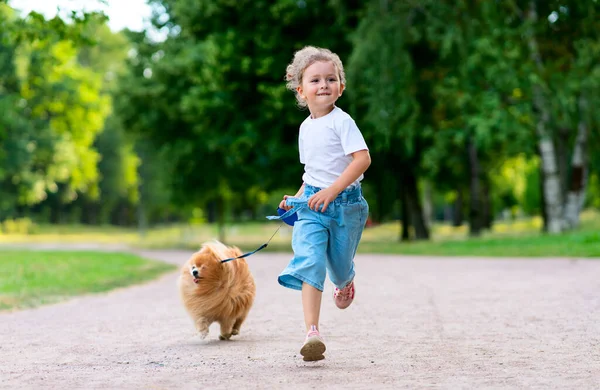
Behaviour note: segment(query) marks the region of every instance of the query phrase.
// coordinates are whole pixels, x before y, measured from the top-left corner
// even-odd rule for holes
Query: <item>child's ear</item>
[[[302,99],[306,100],[306,98],[303,94],[303,91],[301,86],[298,86],[296,89],[296,90],[298,94]]]
[[[345,88],[345,85],[344,84],[340,84],[339,96],[341,96]]]

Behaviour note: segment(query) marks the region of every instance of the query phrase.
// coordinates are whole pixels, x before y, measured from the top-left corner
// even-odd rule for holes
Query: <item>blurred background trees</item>
[[[102,14],[86,13],[48,20],[36,13],[24,15],[0,1],[0,220],[28,217],[38,222],[133,225],[140,226],[204,218],[223,226],[229,221],[260,220],[273,212],[283,193],[294,193],[300,185],[302,171],[297,152],[297,130],[307,112],[295,108],[294,96],[284,87],[283,74],[295,51],[306,45],[325,46],[338,53],[346,65],[347,89],[338,104],[355,118],[370,146],[373,163],[363,183],[372,210],[370,223],[398,220],[398,239],[428,239],[433,220],[468,226],[473,237],[492,227],[494,220],[522,215],[541,215],[550,234],[577,227],[580,210],[600,207],[600,114],[594,109],[600,101],[600,3],[593,1],[401,1],[279,0],[272,1],[186,0],[149,0],[155,11],[153,25],[165,35],[160,41],[147,32],[110,31]]]

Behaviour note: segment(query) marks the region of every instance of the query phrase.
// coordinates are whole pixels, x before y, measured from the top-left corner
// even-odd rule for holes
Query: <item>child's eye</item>
[[[331,82],[335,82],[338,80],[335,78],[329,78],[328,81]]]
[[[318,79],[312,79],[311,82],[312,82],[315,83],[313,82],[318,82]]]

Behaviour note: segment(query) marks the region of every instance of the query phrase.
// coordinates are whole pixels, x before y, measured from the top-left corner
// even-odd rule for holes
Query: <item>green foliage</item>
[[[139,202],[140,194],[140,178],[137,170],[142,162],[135,149],[135,139],[128,135],[119,117],[112,109],[113,104],[112,95],[118,88],[118,79],[126,73],[126,59],[130,46],[126,36],[121,33],[114,33],[105,25],[91,25],[87,27],[93,35],[97,37],[97,43],[92,46],[83,46],[78,52],[78,63],[102,77],[102,93],[110,97],[111,111],[104,122],[102,131],[96,136],[94,147],[101,157],[97,164],[99,175],[99,197],[95,198],[86,193],[83,198],[82,205],[88,215],[85,220],[91,222],[109,223],[113,222],[122,223],[124,219],[131,224],[132,218],[122,218],[125,208],[133,208]]]
[[[483,2],[476,7],[462,1],[457,4],[442,2],[432,6],[426,34],[432,45],[439,47],[441,56],[436,65],[440,79],[435,88],[434,97],[436,104],[433,113],[437,130],[434,146],[427,151],[427,165],[436,178],[465,179],[468,169],[466,157],[451,151],[466,150],[468,140],[472,137],[475,143],[480,161],[485,171],[495,164],[517,153],[531,154],[534,150],[534,134],[532,129],[530,101],[522,97],[522,81],[519,74],[519,63],[522,59],[522,49],[511,39],[519,37],[519,29],[506,23],[506,14],[499,3]],[[453,174],[448,175],[450,169]]]
[[[75,62],[76,50],[70,42],[60,42],[53,45],[33,45],[25,50],[29,51],[28,56],[31,60],[26,64],[27,72],[23,78],[21,92],[33,117],[46,125],[54,143],[56,154],[61,159],[45,162],[50,174],[46,175],[47,187],[56,186],[57,182],[64,182],[66,186],[63,195],[65,200],[73,200],[77,191],[86,192],[93,196],[97,195],[98,174],[97,170],[98,154],[93,148],[94,139],[102,129],[104,121],[109,111],[109,98],[101,93],[101,78],[88,69],[83,68]],[[57,173],[54,178],[51,173]]]
[[[153,144],[146,139],[137,139],[135,146],[135,153],[139,157],[140,161],[137,172],[139,187],[139,191],[138,208],[142,210],[149,221],[155,221],[162,222],[175,216],[187,217],[186,209],[181,210],[173,204],[173,190],[170,185],[171,179],[175,173],[171,170],[172,166],[167,156],[167,152],[156,149]]]
[[[0,104],[9,114],[0,119],[1,130],[0,158],[3,168],[0,174],[3,201],[0,215],[11,215],[21,205],[32,206],[45,200],[49,193],[59,192],[62,202],[69,202],[76,198],[78,192],[85,192],[92,197],[97,196],[98,173],[97,166],[99,155],[93,148],[93,143],[102,126],[109,109],[109,99],[101,93],[101,77],[80,66],[75,60],[77,53],[76,43],[86,41],[66,41],[81,33],[81,28],[95,20],[92,16],[74,16],[73,24],[64,24],[59,18],[47,22],[38,14],[33,13],[26,19],[16,19],[10,9],[1,8],[0,16],[3,26],[1,43],[4,55],[0,58],[3,71],[0,75],[0,83],[5,90],[0,99]]]
[[[0,225],[1,228],[0,231],[1,232],[8,235],[13,234],[24,235],[37,233],[39,227],[31,219],[27,218],[20,218],[18,219],[8,219],[3,221]]]
[[[600,210],[600,182],[599,175],[595,173],[595,174],[590,175],[589,179],[588,190],[585,204],[598,210]]]
[[[363,107],[367,110],[361,117],[367,125],[366,130],[375,152],[389,150],[393,147],[401,147],[396,153],[408,159],[414,154],[415,138],[420,135],[421,123],[419,123],[419,103],[416,98],[414,65],[408,47],[416,42],[414,29],[398,29],[398,21],[407,17],[409,9],[399,2],[392,2],[389,9],[381,6],[378,1],[370,2],[367,13],[356,31],[354,49],[348,65],[348,84],[356,91],[350,92],[357,107]]]
[[[22,19],[21,18],[11,17],[11,23],[6,30],[12,40],[19,44],[37,41],[73,41],[77,46],[93,44],[96,40],[92,30],[88,29],[90,25],[99,25],[104,24],[108,20],[107,16],[100,12],[71,11],[65,18],[58,15],[48,20],[40,13],[32,11]],[[10,7],[0,3],[0,12],[13,16],[16,12]]]
[[[496,206],[495,211],[498,213],[505,209],[516,211],[515,209],[519,208],[528,215],[539,215],[541,203],[540,198],[539,158],[536,157],[528,159],[524,154],[505,160],[498,168],[490,172],[490,176],[492,185],[495,189]]]
[[[538,215],[542,213],[541,190],[539,158],[535,158],[528,163],[526,169],[524,178],[525,180],[525,190],[522,198],[519,198],[519,203],[526,214],[531,215]]]
[[[130,34],[136,53],[131,57],[129,74],[121,80],[122,92],[117,102],[119,113],[129,131],[146,136],[156,145],[163,149],[177,174],[172,176],[174,192],[181,204],[204,204],[222,197],[221,189],[225,188],[237,197],[253,198],[247,191],[255,186],[266,189],[290,185],[300,186],[301,167],[297,160],[297,129],[305,114],[295,111],[293,95],[285,90],[283,75],[294,51],[306,43],[329,47],[343,55],[350,49],[343,37],[349,29],[337,20],[334,5],[314,0],[299,3],[292,1],[163,1],[152,2],[164,7],[167,17],[155,22],[172,32],[164,43],[151,42],[144,35]],[[321,22],[307,30],[296,27],[313,22],[317,16]]]

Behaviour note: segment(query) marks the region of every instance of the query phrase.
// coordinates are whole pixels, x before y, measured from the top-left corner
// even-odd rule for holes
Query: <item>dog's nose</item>
[[[197,269],[193,269],[192,271],[192,275],[195,277],[199,276],[198,275],[198,271]]]

